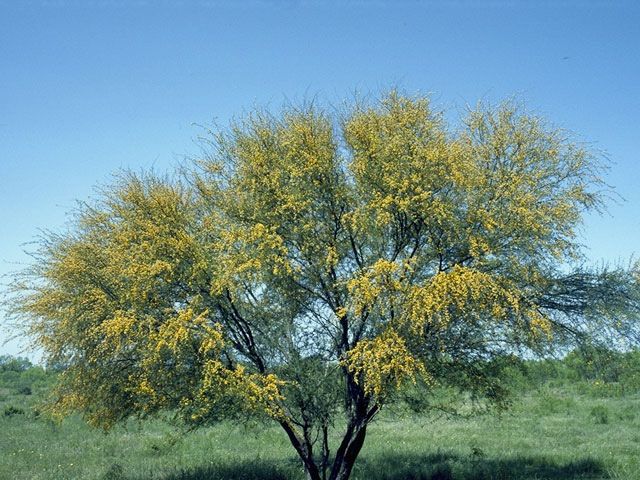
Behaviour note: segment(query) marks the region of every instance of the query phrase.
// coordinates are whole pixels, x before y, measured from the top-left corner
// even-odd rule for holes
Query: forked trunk
[[[350,372],[346,371],[347,381],[347,403],[346,408],[351,414],[345,433],[337,450],[329,472],[328,426],[324,425],[322,431],[322,451],[318,466],[313,456],[313,443],[310,438],[308,429],[304,424],[302,435],[297,432],[289,421],[284,419],[279,422],[287,434],[291,443],[294,447],[303,463],[307,480],[348,480],[352,472],[353,467],[365,441],[367,425],[380,409],[379,404],[369,408],[370,399],[353,377]]]
[[[352,472],[353,467],[365,441],[366,433],[366,424],[359,426],[350,425],[342,441],[340,446],[336,452],[336,456],[332,464],[328,480],[348,480]],[[326,462],[328,460],[323,458],[323,465],[319,468],[315,461],[311,452],[308,448],[295,433],[295,432],[288,424],[284,423],[282,425],[302,461],[305,472],[305,478],[308,480],[323,480],[327,479]]]
[[[354,465],[364,443],[366,435],[366,424],[352,432],[350,436],[345,436],[341,445],[337,452],[329,479],[332,480],[347,480],[350,476]]]
[[[316,467],[315,472],[312,468],[311,471],[305,463],[304,467],[305,469],[305,476],[306,480],[322,480],[322,479]]]
[[[287,421],[281,421],[280,424],[287,434],[291,443],[302,461],[306,477],[307,480],[322,480],[318,467],[313,459],[313,455],[310,445],[305,444],[303,440],[299,438],[295,431]]]

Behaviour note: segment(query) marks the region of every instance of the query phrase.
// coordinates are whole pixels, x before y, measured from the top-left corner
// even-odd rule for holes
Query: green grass
[[[512,409],[500,416],[486,415],[466,419],[435,416],[399,416],[386,413],[373,424],[353,475],[355,479],[378,480],[423,479],[428,480],[537,479],[640,479],[640,395],[603,397],[585,394],[570,385],[530,392],[516,401]],[[0,479],[58,479],[141,480],[258,479],[265,480],[302,478],[300,467],[283,433],[276,427],[242,427],[226,423],[179,437],[171,426],[158,421],[119,427],[108,434],[88,428],[79,418],[70,418],[58,425],[34,414],[32,409],[38,395],[21,395],[14,390],[0,389]]]

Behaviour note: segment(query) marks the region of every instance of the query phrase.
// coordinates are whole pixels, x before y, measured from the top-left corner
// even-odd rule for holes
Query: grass
[[[640,398],[637,394],[605,398],[581,393],[570,385],[531,391],[516,401],[512,409],[499,416],[487,415],[466,419],[431,416],[399,416],[386,412],[370,429],[366,444],[355,468],[353,478],[371,480],[422,479],[426,480],[541,479],[640,479]],[[70,418],[58,425],[35,415],[33,409],[37,396],[0,389],[0,480],[88,479],[105,480],[297,479],[302,478],[300,466],[283,433],[276,427],[244,427],[225,423],[178,437],[173,428],[159,421],[118,427],[108,434],[88,428],[79,418]]]

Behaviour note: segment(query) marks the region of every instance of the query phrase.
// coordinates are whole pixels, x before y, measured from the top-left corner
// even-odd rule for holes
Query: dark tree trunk
[[[366,423],[352,432],[350,440],[345,437],[336,455],[331,474],[330,480],[347,480],[350,476],[354,465],[364,443],[366,435]]]
[[[331,467],[330,473],[328,477],[329,480],[346,480],[350,477],[353,467],[365,441],[367,425],[372,416],[373,408],[369,415],[361,419],[351,421],[348,426]],[[281,425],[287,434],[291,443],[302,461],[307,480],[326,480],[328,467],[328,432],[324,432],[322,456],[319,467],[313,456],[313,452],[311,448],[295,431],[290,424],[281,421]]]
[[[310,447],[300,439],[290,424],[285,421],[281,421],[280,424],[287,434],[291,443],[302,461],[307,480],[322,480],[318,467],[313,458],[313,453]]]
[[[347,427],[330,469],[328,480],[348,480],[352,472],[353,467],[365,441],[367,425],[377,413],[381,407],[378,403],[371,406],[372,400],[371,396],[366,393],[361,384],[347,367],[342,367],[345,379],[345,409],[349,419]],[[281,420],[280,424],[287,434],[291,443],[302,460],[307,480],[327,480],[329,465],[328,425],[322,425],[322,449],[318,464],[314,458],[313,451],[313,444],[306,425],[300,425],[303,429],[302,436],[297,432],[291,423],[286,420]],[[344,316],[340,321],[343,327],[341,353],[349,350],[348,324]]]
[[[328,426],[323,424],[322,431],[322,450],[321,467],[322,479],[326,480],[327,469],[329,464],[329,456],[330,454],[328,438]]]

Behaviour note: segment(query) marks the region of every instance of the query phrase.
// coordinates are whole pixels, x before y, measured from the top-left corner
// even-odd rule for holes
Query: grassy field
[[[499,416],[487,415],[466,419],[424,415],[401,416],[385,413],[372,427],[353,476],[357,479],[427,479],[431,480],[512,479],[640,479],[640,397],[637,393],[607,397],[580,392],[574,385],[547,385],[518,397],[511,409]],[[76,479],[127,480],[265,479],[302,479],[300,467],[283,433],[277,428],[264,426],[240,427],[225,423],[178,437],[173,427],[159,421],[119,427],[107,434],[88,428],[79,418],[69,418],[59,425],[33,413],[38,391],[31,395],[5,388],[0,390],[0,479]]]

